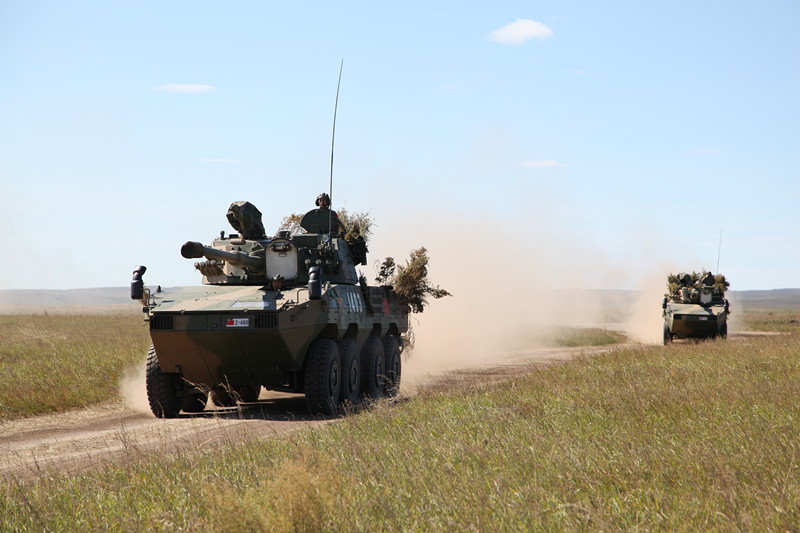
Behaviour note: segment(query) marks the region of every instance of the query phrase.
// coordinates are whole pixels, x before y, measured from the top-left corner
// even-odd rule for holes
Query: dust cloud
[[[130,368],[124,372],[119,381],[118,388],[119,394],[124,404],[130,409],[147,413],[151,413],[146,394],[146,368],[144,363]]]
[[[623,261],[610,259],[594,246],[551,228],[540,231],[508,231],[511,225],[476,217],[468,220],[451,215],[440,217],[434,232],[428,227],[409,227],[407,218],[401,234],[375,235],[370,247],[372,262],[391,254],[402,265],[411,250],[424,245],[430,251],[429,280],[454,294],[439,300],[429,299],[429,306],[423,313],[410,315],[416,343],[404,365],[404,377],[413,383],[430,374],[465,367],[499,363],[541,348],[541,335],[560,327],[596,327],[619,330],[627,333],[633,342],[661,343],[661,303],[667,270],[660,265],[654,266],[652,279],[643,280],[633,279],[634,269]],[[632,290],[617,290],[626,283],[635,285]],[[586,290],[605,286],[610,290]],[[410,220],[427,220],[423,215]]]

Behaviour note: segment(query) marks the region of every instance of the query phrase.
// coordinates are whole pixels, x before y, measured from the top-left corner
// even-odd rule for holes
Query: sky
[[[343,65],[337,115],[332,190],[334,208],[369,212],[376,224],[370,247],[370,262],[390,255],[400,259],[422,244],[430,250],[432,278],[446,288],[451,274],[549,287],[636,289],[671,272],[718,268],[737,290],[800,287],[800,34],[798,1],[638,1],[447,2],[140,2],[1,0],[0,9],[0,289],[62,289],[127,286],[135,265],[147,265],[146,283],[167,286],[198,284],[200,276],[178,250],[187,239],[208,243],[228,226],[224,215],[232,201],[249,200],[260,209],[269,234],[287,214],[311,210],[316,195],[329,189],[333,117],[339,69]]]

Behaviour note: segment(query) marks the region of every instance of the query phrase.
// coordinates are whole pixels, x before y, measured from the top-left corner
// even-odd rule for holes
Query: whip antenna
[[[339,90],[340,88],[343,65],[343,58],[341,61],[336,96],[334,113],[332,134],[331,153],[331,168],[330,173],[329,196],[331,198],[330,203],[332,204],[332,195],[333,171],[334,153],[335,133],[336,118],[338,107]],[[333,211],[331,205],[329,205],[329,224],[328,228],[330,234],[332,231],[332,215]]]
[[[720,234],[718,252],[717,267],[716,274],[719,274],[719,266],[721,250],[722,230],[721,228]]]

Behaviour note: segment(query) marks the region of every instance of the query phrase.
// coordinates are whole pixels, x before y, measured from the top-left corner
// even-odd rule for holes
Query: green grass
[[[65,410],[116,399],[118,378],[129,367],[143,363],[150,342],[146,325],[142,317],[134,314],[110,314],[106,315],[0,315],[0,384],[0,420]]]
[[[755,331],[773,332],[788,333],[800,329],[800,312],[794,311],[752,310],[745,310],[743,313],[746,326]]]
[[[589,346],[604,346],[622,343],[627,340],[626,335],[618,331],[601,328],[591,328],[563,327],[561,328],[556,328],[553,333],[545,337],[546,344],[553,346],[574,347]]]
[[[787,335],[631,349],[622,349],[531,372],[509,383],[480,388],[466,386],[443,394],[423,394],[393,406],[382,404],[323,428],[299,432],[284,438],[227,445],[220,449],[134,459],[128,463],[78,475],[43,477],[35,482],[0,485],[0,530],[311,531],[382,531],[659,530],[680,531],[795,530],[800,520],[800,338],[796,329]]]

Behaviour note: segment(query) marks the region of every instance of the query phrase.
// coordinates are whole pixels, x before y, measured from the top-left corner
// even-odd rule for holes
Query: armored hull
[[[728,313],[724,304],[703,306],[699,304],[686,304],[669,302],[666,307],[664,316],[665,342],[669,342],[674,338],[707,338],[727,335],[727,317]]]

